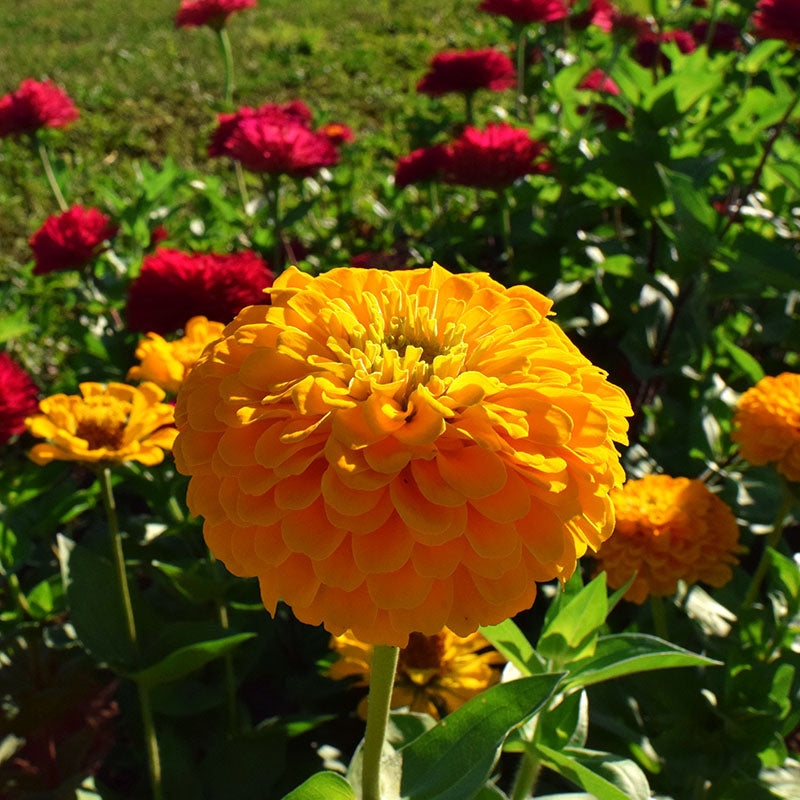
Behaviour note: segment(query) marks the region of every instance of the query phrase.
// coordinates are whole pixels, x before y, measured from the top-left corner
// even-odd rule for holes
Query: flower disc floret
[[[413,712],[426,713],[437,719],[457,709],[470,699],[499,681],[505,659],[495,650],[481,633],[477,632],[462,638],[446,629],[429,637],[419,633],[411,633],[407,646],[400,651],[391,700],[391,708],[407,707]],[[349,632],[331,639],[331,647],[339,656],[327,673],[333,679],[355,679],[353,686],[368,687],[371,670],[372,646],[360,641]],[[358,714],[366,720],[367,701],[365,697],[358,706]]]
[[[730,437],[738,444],[742,457],[754,465],[776,464],[777,471],[793,482],[800,481],[800,373],[783,373],[774,377],[765,377],[741,396],[734,419],[735,429]]]
[[[737,563],[739,531],[734,515],[728,506],[699,480],[661,475],[648,475],[641,479],[629,481],[611,494],[616,516],[616,526],[612,537],[604,542],[597,555],[598,571],[606,570],[609,587],[616,588],[623,586],[636,571],[637,575],[625,595],[625,599],[641,604],[649,595],[670,596],[676,592],[679,579],[691,584],[701,581],[715,587],[724,586],[732,577],[731,565]]]
[[[141,363],[131,368],[127,376],[127,380],[149,380],[171,393],[176,393],[189,369],[196,363],[206,345],[220,337],[225,326],[223,323],[211,321],[202,316],[192,317],[187,323],[185,336],[173,341],[168,341],[158,334],[150,333],[140,341],[135,354]]]
[[[596,550],[613,528],[613,510],[607,493],[624,478],[613,442],[625,442],[630,401],[591,364],[548,317],[552,302],[527,286],[507,289],[482,272],[456,276],[437,265],[430,269],[393,271],[338,269],[313,278],[290,267],[270,290],[273,305],[245,308],[191,370],[178,393],[176,465],[191,478],[187,499],[192,512],[203,516],[206,541],[234,574],[259,577],[264,605],[273,613],[279,597],[291,606],[299,619],[340,634],[349,629],[364,642],[405,645],[411,632],[433,635],[446,626],[462,637],[506,618],[534,602],[537,581],[568,578],[587,549]]]
[[[26,418],[26,426],[34,436],[49,440],[33,447],[29,455],[36,464],[44,465],[54,460],[79,461],[100,465],[136,461],[150,466],[163,461],[164,451],[171,448],[177,432],[173,426],[174,410],[171,405],[161,402],[165,396],[164,390],[149,381],[137,387],[112,382],[105,386],[99,383],[86,382],[79,385],[81,395],[57,394],[39,401],[40,414]]]

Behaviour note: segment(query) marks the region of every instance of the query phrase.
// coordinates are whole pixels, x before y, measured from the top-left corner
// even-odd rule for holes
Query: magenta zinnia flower
[[[182,0],[179,10],[175,17],[175,27],[196,27],[207,25],[216,30],[222,30],[230,14],[249,8],[255,7],[257,0]]]
[[[429,71],[420,81],[417,86],[417,91],[432,96],[436,96],[451,92],[470,93],[480,89],[488,89],[494,91],[501,91],[512,86],[515,81],[515,69],[510,59],[503,53],[492,48],[479,50],[447,51],[439,53],[432,59]]]
[[[34,132],[43,127],[63,127],[78,118],[78,111],[70,97],[66,93],[50,80],[40,81],[25,78],[16,91],[0,97],[0,137]]]
[[[760,0],[757,5],[757,9],[752,18],[756,35],[760,38],[780,39],[793,44],[800,44],[800,2],[796,0]]]
[[[479,6],[479,10],[498,15],[505,16],[517,23],[528,24],[534,22],[552,22],[568,16],[568,10],[563,0],[482,0]]]
[[[5,444],[11,436],[23,432],[25,428],[24,421],[27,416],[35,414],[38,408],[36,397],[38,390],[26,371],[20,366],[5,352],[0,352],[0,445]]]

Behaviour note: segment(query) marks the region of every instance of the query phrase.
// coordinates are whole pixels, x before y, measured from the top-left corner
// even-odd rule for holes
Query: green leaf
[[[408,744],[436,725],[436,720],[428,714],[408,711],[391,711],[386,733],[386,740],[395,748],[399,748]]]
[[[558,751],[544,745],[537,745],[536,748],[543,757],[546,764],[563,776],[577,784],[590,793],[598,800],[650,800],[650,791],[646,778],[640,768],[631,760],[617,757],[607,753],[571,748]]]
[[[635,579],[638,573],[637,569],[631,576],[626,582],[626,583],[619,588],[609,597],[607,602],[608,604],[607,618],[623,597]]]
[[[566,658],[572,661],[594,653],[595,639],[598,631],[605,622],[608,607],[605,572],[602,572],[588,584],[560,609],[557,615],[545,626],[537,645],[537,651],[542,657],[564,663]]]
[[[588,699],[585,691],[571,693],[563,698],[559,704],[540,715],[537,733],[537,741],[560,750],[568,746],[581,746],[585,745],[588,729]]]
[[[536,712],[548,701],[564,674],[549,673],[520,679],[495,686],[470,700],[462,707],[400,751],[403,761],[402,796],[411,800],[464,800],[472,797],[486,782],[508,732]]]
[[[70,620],[83,646],[96,662],[112,665],[131,665],[136,655],[127,635],[124,609],[114,567],[109,560],[59,534],[57,538],[57,544],[62,576],[70,609]]]
[[[767,239],[749,231],[741,231],[731,247],[732,259],[731,270],[738,270],[747,277],[751,278],[763,287],[770,286],[785,291],[800,290],[800,272],[797,268],[797,256],[786,242]]]
[[[34,325],[30,322],[28,310],[23,308],[11,314],[0,314],[0,343],[23,336],[33,329]]]
[[[256,633],[242,633],[197,643],[181,647],[154,664],[127,676],[139,683],[149,687],[176,680],[200,668],[210,661],[226,654],[243,642],[255,637]]]
[[[718,336],[719,343],[724,350],[728,352],[734,362],[751,381],[755,383],[762,379],[765,375],[764,371],[756,359],[746,351],[723,336]]]
[[[625,675],[641,672],[668,668],[719,665],[721,662],[696,654],[651,635],[631,633],[602,636],[598,638],[595,654],[590,658],[570,664],[570,671],[565,683],[569,691]]]
[[[523,676],[541,673],[544,669],[544,664],[525,635],[510,618],[496,625],[480,627],[480,631],[493,646],[520,671]]]
[[[769,566],[770,581],[775,582],[779,585],[788,601],[796,608],[800,599],[800,570],[794,560],[783,555],[773,548],[767,548],[767,555]]]
[[[283,800],[356,800],[356,795],[354,789],[342,776],[332,772],[319,772],[314,775],[288,794],[284,796]]]

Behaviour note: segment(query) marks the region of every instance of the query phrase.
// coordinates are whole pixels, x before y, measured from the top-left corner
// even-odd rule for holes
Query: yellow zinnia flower
[[[445,627],[464,637],[482,625],[497,623],[533,604],[537,581],[568,578],[587,549],[595,550],[613,529],[613,510],[607,493],[625,479],[613,441],[625,442],[630,403],[548,318],[552,302],[525,285],[507,289],[482,272],[455,276],[437,265],[430,269],[396,271],[337,269],[313,278],[290,267],[269,290],[273,304],[245,308],[191,370],[178,393],[176,465],[191,478],[187,499],[192,512],[205,517],[204,534],[211,549],[235,574],[259,577],[263,602],[271,613],[281,597],[300,619],[339,635],[349,628],[364,642],[404,646],[411,631],[433,636]]]
[[[173,406],[160,402],[165,396],[164,391],[153,383],[144,383],[137,387],[112,382],[105,386],[99,383],[87,382],[79,384],[81,395],[56,394],[39,402],[40,414],[26,418],[26,426],[33,435],[50,440],[34,446],[28,456],[41,466],[53,460],[83,461],[103,465],[128,461],[138,461],[146,465],[152,465],[162,462],[165,449],[170,449],[178,432],[171,426],[174,421]]]
[[[499,681],[501,672],[499,668],[506,660],[493,648],[483,635],[477,632],[462,638],[445,629],[431,637],[411,632],[407,646],[400,650],[390,708],[409,707],[410,711],[426,713],[438,718],[457,709],[468,700]],[[372,646],[358,640],[349,631],[340,636],[332,637],[331,646],[340,658],[330,666],[328,676],[335,679],[358,677],[355,686],[368,686],[371,670]],[[365,696],[359,705],[358,714],[366,720],[367,700]]]
[[[140,341],[135,354],[142,364],[129,368],[127,380],[147,380],[152,381],[169,392],[176,393],[186,374],[198,359],[206,345],[220,337],[225,326],[221,322],[209,321],[204,315],[191,318],[186,324],[184,336],[174,341],[168,341],[158,334],[152,332]]]
[[[734,419],[735,429],[730,437],[738,443],[742,457],[754,465],[763,465],[775,461],[777,470],[790,481],[800,481],[800,374],[783,373],[775,377],[765,377],[741,396]]]
[[[606,570],[609,587],[618,588],[625,584],[636,570],[637,575],[625,596],[626,600],[642,604],[648,595],[667,596],[675,593],[679,578],[690,584],[700,581],[715,587],[724,586],[732,577],[731,564],[737,563],[739,530],[733,514],[729,507],[699,480],[658,475],[648,475],[641,479],[629,481],[611,494],[616,514],[616,526],[613,535],[601,547],[597,555],[598,571]]]

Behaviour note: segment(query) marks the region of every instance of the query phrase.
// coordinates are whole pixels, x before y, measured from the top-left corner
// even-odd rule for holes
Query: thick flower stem
[[[58,205],[61,211],[65,213],[68,209],[68,206],[62,193],[58,185],[46,147],[38,136],[34,136],[37,151],[48,182]]]
[[[517,45],[517,94],[515,104],[515,110],[517,118],[522,119],[522,109],[525,97],[526,59],[526,49],[527,29],[524,25],[520,30]]]
[[[474,92],[470,91],[464,93],[465,103],[465,124],[469,126],[474,125],[474,113],[473,106]]]
[[[121,600],[123,606],[126,629],[133,654],[138,660],[139,650],[135,621],[125,567],[124,557],[111,481],[111,471],[106,467],[98,471],[98,476],[101,483],[101,495],[107,518],[112,547],[113,561]],[[137,684],[147,753],[152,795],[154,800],[162,800],[161,773],[160,759],[148,688],[142,684]]]
[[[266,192],[270,208],[270,212],[273,220],[274,244],[273,257],[273,262],[272,266],[274,270],[278,271],[282,253],[282,234],[280,216],[280,205],[279,201],[280,189],[280,176],[274,175],[267,185]]]
[[[754,573],[743,601],[743,609],[753,604],[757,597],[769,563],[769,550],[776,547],[780,539],[787,519],[792,506],[791,494],[785,488],[784,497],[774,524],[762,552],[761,557]]]
[[[509,198],[507,192],[501,191],[498,196],[500,207],[502,235],[503,239],[504,261],[506,268],[510,269],[513,265],[514,259],[514,252],[512,236],[511,217]]]
[[[381,800],[380,785],[380,766],[386,727],[389,715],[394,679],[400,648],[386,645],[377,645],[373,648],[368,704],[366,731],[362,751],[362,800]]]
[[[237,692],[235,672],[231,653],[226,653],[223,659],[225,676],[226,696],[229,730],[230,735],[238,734]],[[219,598],[216,602],[218,617],[221,627],[227,632],[230,627],[228,609],[223,599]],[[222,581],[220,564],[209,550],[209,559],[214,568],[216,576]]]
[[[243,210],[246,216],[250,215],[248,211],[249,202],[249,198],[246,186],[243,167],[239,161],[234,161],[234,167],[238,189],[240,196]]]
[[[224,101],[227,107],[232,105],[233,97],[233,55],[229,37],[226,29],[223,27],[217,31],[218,39],[224,62]]]
[[[650,600],[651,610],[653,621],[654,629],[656,633],[661,639],[668,640],[669,636],[666,618],[666,612],[663,597],[650,594]]]
[[[542,765],[541,761],[528,750],[523,755],[515,781],[511,796],[511,800],[527,800],[533,793]]]

